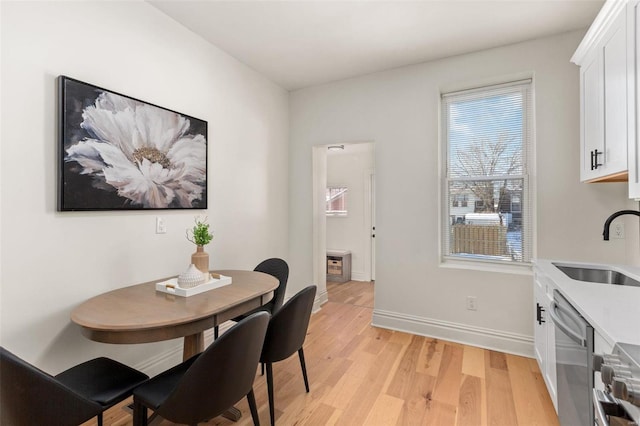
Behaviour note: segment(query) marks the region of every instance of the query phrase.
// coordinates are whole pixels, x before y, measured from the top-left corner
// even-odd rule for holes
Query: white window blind
[[[532,109],[531,80],[527,80],[442,95],[443,143],[444,162],[443,173],[443,251],[445,258],[458,258],[487,261],[529,263],[532,253],[532,203],[529,191],[529,160],[532,149]]]

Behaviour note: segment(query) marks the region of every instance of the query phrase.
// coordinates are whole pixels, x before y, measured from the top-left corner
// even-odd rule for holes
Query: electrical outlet
[[[167,231],[165,222],[163,218],[161,217],[156,217],[156,234],[165,234]]]
[[[477,298],[474,296],[467,296],[466,302],[466,306],[467,310],[473,310],[473,311],[477,310]]]
[[[624,231],[624,223],[617,223],[613,225],[613,233],[612,237],[616,239],[623,239],[625,238]]]

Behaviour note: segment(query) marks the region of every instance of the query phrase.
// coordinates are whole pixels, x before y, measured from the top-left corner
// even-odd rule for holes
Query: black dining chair
[[[4,426],[26,426],[41,425],[76,426],[92,418],[97,416],[99,426],[103,423],[102,415],[104,411],[130,396],[134,388],[148,380],[147,375],[112,359],[102,357],[87,361],[56,375],[52,376],[28,363],[0,346],[0,423]]]
[[[306,336],[317,288],[313,285],[305,288],[296,294],[274,313],[270,320],[260,360],[266,366],[271,425],[275,425],[274,389],[272,364],[287,358],[297,351],[298,353],[304,380],[306,392],[310,392],[304,356],[303,346]]]
[[[196,425],[222,414],[245,396],[247,397],[254,425],[259,426],[259,419],[253,389],[253,384],[270,316],[268,312],[258,312],[240,321],[215,341],[201,353],[154,377],[134,391],[134,426],[146,426],[148,422],[147,410],[152,409],[154,414],[172,422],[191,425]]]
[[[266,311],[272,314],[276,310],[282,306],[284,300],[289,272],[288,264],[283,259],[277,258],[271,258],[263,261],[254,268],[254,271],[261,272],[271,275],[279,280],[279,285],[274,291],[273,298],[267,303],[247,313],[231,319],[236,322],[258,311]],[[219,334],[219,326],[214,326],[214,338],[218,338]]]

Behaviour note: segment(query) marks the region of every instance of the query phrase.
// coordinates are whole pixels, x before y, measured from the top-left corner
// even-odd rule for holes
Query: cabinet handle
[[[545,321],[542,316],[542,313],[546,310],[538,303],[536,303],[536,320],[540,325],[544,323],[545,323]]]
[[[598,155],[600,155],[604,153],[605,152],[599,152],[596,148],[596,150],[590,152],[591,154],[591,170],[596,170],[598,167],[603,165],[602,163],[598,163]]]

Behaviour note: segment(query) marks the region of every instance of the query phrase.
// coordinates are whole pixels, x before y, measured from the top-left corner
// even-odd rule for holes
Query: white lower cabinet
[[[534,342],[535,354],[539,367],[555,409],[557,410],[557,381],[556,368],[555,333],[554,325],[548,312],[549,312],[553,298],[553,291],[554,287],[551,281],[538,271],[535,271],[534,276]]]

